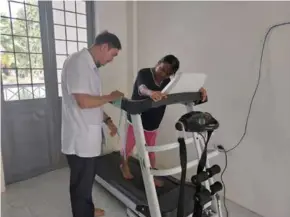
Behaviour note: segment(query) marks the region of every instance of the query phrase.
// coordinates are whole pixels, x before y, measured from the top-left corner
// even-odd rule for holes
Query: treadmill
[[[165,105],[182,104],[186,106],[188,112],[193,111],[193,106],[201,103],[201,96],[200,92],[185,92],[180,93],[168,94],[166,99],[156,102],[150,99],[140,100],[131,100],[123,97],[120,108],[131,116],[135,136],[137,152],[137,158],[130,157],[129,164],[131,171],[134,176],[133,180],[128,180],[124,179],[120,170],[121,157],[119,152],[114,152],[100,156],[96,161],[96,173],[95,180],[124,204],[127,208],[127,215],[134,217],[176,217],[179,197],[180,185],[180,181],[170,175],[181,173],[181,166],[169,169],[158,170],[151,167],[148,155],[148,152],[156,152],[179,148],[179,142],[152,147],[146,146],[142,123],[140,114],[149,109]],[[177,216],[182,217],[192,216],[194,205],[194,195],[196,188],[192,183],[186,182],[184,186],[184,191],[183,216]],[[221,217],[221,213],[218,194],[213,200],[211,196],[204,202],[204,211],[202,216],[217,216]],[[191,161],[187,162],[187,169],[197,165],[201,156],[204,145],[200,135],[192,132],[192,137],[185,139],[185,143],[195,145],[199,158]],[[154,186],[153,176],[158,176],[165,184],[160,188]],[[210,150],[207,154],[208,158],[216,157],[219,153],[219,150]],[[213,182],[213,178],[209,178],[205,183],[205,187],[209,190]],[[206,167],[210,167],[208,160]],[[126,125],[129,122],[125,121]]]

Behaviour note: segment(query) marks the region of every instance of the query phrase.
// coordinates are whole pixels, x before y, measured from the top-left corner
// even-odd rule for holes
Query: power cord
[[[221,174],[221,179],[224,189],[224,193],[223,200],[226,213],[226,217],[230,216],[226,205],[226,188],[223,180],[223,176],[227,168],[228,162],[227,153],[235,149],[240,145],[244,138],[247,132],[248,122],[251,112],[253,102],[258,89],[260,83],[261,73],[261,69],[262,67],[264,50],[267,38],[270,32],[277,27],[285,26],[286,25],[290,25],[290,22],[285,22],[283,23],[277,24],[270,27],[266,33],[264,39],[261,54],[259,67],[258,78],[256,86],[253,94],[251,100],[247,116],[245,126],[244,131],[238,143],[233,147],[228,150],[224,150],[226,149],[221,145],[218,145],[217,148],[222,152],[225,154],[225,166]]]
[[[286,22],[278,24],[277,24],[270,27],[266,33],[266,34],[264,38],[261,54],[260,61],[258,76],[258,78],[256,86],[253,94],[251,100],[247,116],[245,125],[244,132],[238,143],[233,147],[228,150],[226,150],[227,153],[233,150],[238,147],[244,138],[247,132],[248,122],[250,115],[252,107],[253,102],[259,86],[260,82],[261,75],[261,71],[263,59],[264,50],[267,38],[270,32],[277,27],[283,26],[286,25],[290,25],[290,22]]]
[[[226,170],[228,163],[227,153],[223,146],[222,145],[218,145],[217,147],[219,151],[223,152],[225,156],[225,166],[221,174],[221,181],[224,189],[223,202],[225,209],[226,213],[226,217],[230,216],[229,215],[229,214],[226,204],[226,189],[225,184],[223,178],[223,176]]]

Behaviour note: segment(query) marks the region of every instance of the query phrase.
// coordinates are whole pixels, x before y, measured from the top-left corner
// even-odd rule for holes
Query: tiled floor
[[[71,217],[68,190],[68,169],[60,169],[29,180],[13,184],[6,187],[6,192],[2,193],[1,198],[1,216],[4,217]],[[126,217],[125,207],[118,201],[97,184],[95,184],[93,194],[95,205],[105,209],[107,217]],[[261,217],[257,215],[229,201],[226,204],[229,210],[229,217]]]

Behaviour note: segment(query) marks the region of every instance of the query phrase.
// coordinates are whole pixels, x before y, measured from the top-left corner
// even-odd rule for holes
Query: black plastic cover
[[[157,102],[153,101],[152,99],[138,100],[132,100],[125,98],[124,97],[121,104],[121,108],[130,114],[139,114],[151,108],[154,108],[159,107],[165,105],[180,104],[184,104],[193,103],[196,105],[201,103],[201,93],[199,92],[185,92],[183,93],[176,93],[167,95],[167,98],[164,99]]]

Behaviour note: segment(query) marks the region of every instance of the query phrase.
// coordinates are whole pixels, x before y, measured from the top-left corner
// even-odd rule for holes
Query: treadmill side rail
[[[144,134],[144,130],[142,124],[141,116],[139,114],[137,115],[131,115],[135,138],[137,151],[143,178],[147,200],[149,206],[150,214],[153,217],[162,217],[161,215],[159,203],[152,174],[151,175],[150,169],[151,167],[149,157],[146,150],[145,145],[146,147],[146,142]]]
[[[169,150],[176,148],[179,148],[179,143],[177,142],[172,143],[163,145],[153,146],[146,146],[146,150],[149,152],[159,152]],[[187,145],[194,142],[193,138],[189,138],[185,140],[185,142]]]
[[[178,166],[173,168],[167,169],[159,169],[157,170],[151,169],[151,174],[152,172],[153,176],[167,176],[176,174],[181,173],[182,169],[181,170],[181,166]],[[187,169],[188,169],[194,166],[198,165],[199,160],[197,159],[196,159],[187,163]],[[208,152],[208,159],[215,157],[219,154],[219,151],[217,150],[212,151]]]

